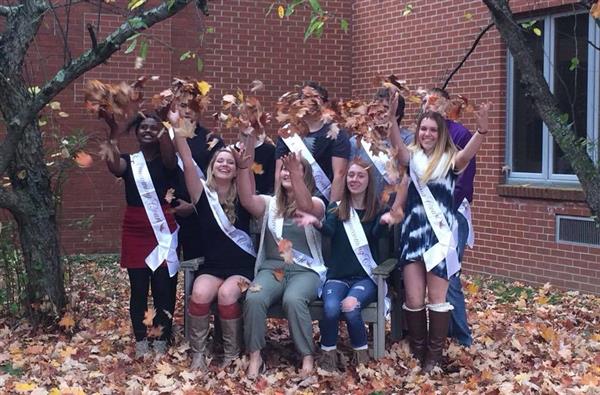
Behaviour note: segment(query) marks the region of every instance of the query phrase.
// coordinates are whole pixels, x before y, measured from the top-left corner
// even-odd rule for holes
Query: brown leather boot
[[[207,370],[206,355],[206,347],[209,330],[210,315],[208,314],[204,316],[196,316],[189,314],[189,341],[192,354],[192,362],[190,368],[193,369],[198,369],[202,371]]]
[[[424,364],[422,369],[424,373],[430,373],[436,366],[440,366],[442,361],[443,351],[445,348],[446,339],[448,331],[450,315],[450,311],[435,311],[431,309],[429,311],[429,340],[427,346],[427,351]]]
[[[233,361],[239,357],[241,351],[242,339],[242,318],[224,320],[220,318],[220,321],[222,333],[224,357],[220,367],[223,369],[230,365]]]
[[[360,350],[353,350],[353,356],[352,361],[355,366],[364,365],[368,364],[370,360],[369,352],[368,349],[364,349]]]
[[[405,312],[406,321],[408,329],[409,343],[411,352],[415,359],[417,359],[422,366],[425,359],[427,339],[428,332],[427,331],[427,319],[425,307],[418,310],[407,309],[406,305],[402,305]]]
[[[339,360],[337,352],[337,348],[333,350],[321,350],[317,360],[317,366],[324,370],[331,372],[338,372],[338,366]]]

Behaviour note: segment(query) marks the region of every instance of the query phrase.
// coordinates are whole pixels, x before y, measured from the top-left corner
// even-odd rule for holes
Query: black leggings
[[[154,307],[156,315],[153,321],[153,326],[156,327],[162,326],[163,330],[161,335],[156,339],[161,340],[170,340],[172,331],[172,319],[174,311],[176,298],[177,276],[170,278],[167,268],[161,266],[153,273],[150,268],[132,269],[128,269],[128,273],[130,282],[130,315],[136,341],[144,340],[147,336],[147,327],[143,324],[144,315],[147,310],[148,294],[149,289],[151,286]]]

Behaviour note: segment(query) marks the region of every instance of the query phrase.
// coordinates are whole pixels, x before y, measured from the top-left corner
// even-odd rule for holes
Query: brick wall
[[[451,2],[411,1],[414,11],[406,17],[401,16],[404,3],[392,0],[322,1],[326,8],[350,20],[351,34],[345,34],[332,23],[321,40],[303,41],[303,31],[307,22],[307,14],[301,12],[290,19],[279,20],[275,15],[265,16],[267,1],[211,1],[211,16],[200,18],[193,7],[153,29],[149,35],[153,42],[142,73],[161,76],[161,81],[148,89],[165,84],[171,76],[189,76],[202,78],[213,85],[212,98],[218,104],[222,94],[234,92],[238,87],[246,90],[253,79],[261,79],[266,85],[260,99],[270,108],[278,96],[300,81],[307,79],[322,81],[329,89],[332,96],[369,96],[373,90],[372,77],[394,73],[412,86],[438,86],[462,57],[482,27],[489,22],[488,10],[479,2],[460,0]],[[550,282],[558,286],[600,293],[600,249],[554,243],[556,214],[589,215],[586,205],[572,201],[552,201],[498,196],[496,187],[503,182],[505,120],[506,48],[493,28],[449,85],[449,91],[463,94],[477,102],[494,101],[491,131],[478,156],[475,202],[473,209],[477,248],[466,255],[465,270],[470,273],[484,273],[536,283]],[[122,185],[110,175],[102,163],[96,162],[92,168],[75,171],[66,189],[64,209],[62,217],[62,244],[67,252],[113,252],[119,250],[120,220],[124,203]],[[61,121],[65,130],[81,127],[99,137],[105,132],[102,124],[83,111],[81,99],[83,82],[90,78],[116,81],[133,79],[138,75],[132,68],[136,52],[129,55],[119,54],[72,85],[58,98],[71,116]],[[32,49],[32,75],[41,78],[57,69],[63,60],[61,34],[51,17],[47,18],[38,39]],[[75,55],[90,45],[85,22],[98,23],[94,8],[79,8],[71,16],[73,22],[68,40]],[[569,5],[572,1],[535,1],[516,0],[511,2],[514,11],[525,12]],[[122,1],[120,6],[106,5],[100,19],[100,37],[104,36],[115,24],[123,6]],[[199,76],[193,61],[179,62],[180,54],[189,50],[199,51],[204,61],[204,72]],[[87,232],[65,225],[94,214],[90,241]],[[407,108],[406,125],[410,124],[417,108],[410,104]],[[123,143],[123,151],[135,150],[135,144],[130,137]],[[204,123],[213,126],[210,116],[218,107],[214,105],[207,112]],[[213,29],[214,33],[205,33],[200,45],[199,35],[207,26]],[[470,128],[475,127],[472,116],[461,120]],[[221,131],[229,143],[235,136],[229,131]],[[167,42],[174,50],[167,49],[157,42]]]
[[[498,195],[496,187],[505,182],[502,170],[505,160],[506,47],[495,30],[488,32],[469,59],[452,80],[448,88],[451,93],[460,93],[479,103],[489,100],[494,103],[490,132],[478,156],[473,213],[477,247],[467,253],[465,259],[465,271],[469,273],[491,274],[538,284],[548,282],[558,286],[600,293],[600,248],[560,244],[555,242],[555,218],[557,214],[584,216],[590,214],[585,204],[569,201],[555,201],[502,197]],[[462,0],[450,2],[412,1],[413,12],[406,17],[402,16],[403,3],[395,1],[367,1],[354,2],[352,26],[352,95],[367,96],[373,91],[372,81],[375,76],[393,73],[402,79],[406,79],[411,87],[428,87],[441,85],[449,73],[460,61],[482,28],[489,23],[489,12],[481,2]],[[573,9],[570,1],[523,1],[510,1],[514,12],[542,11],[561,6],[567,10]],[[407,127],[414,119],[416,105],[408,105],[405,121]],[[460,120],[472,130],[475,126],[474,116]]]

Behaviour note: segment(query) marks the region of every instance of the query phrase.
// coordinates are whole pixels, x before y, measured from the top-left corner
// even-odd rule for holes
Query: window
[[[538,19],[527,34],[536,64],[543,73],[563,112],[568,115],[578,137],[585,137],[591,142],[597,143],[599,132],[600,51],[589,44],[591,42],[600,47],[600,29],[587,13],[553,15]],[[509,181],[521,182],[574,183],[578,181],[559,147],[555,143],[546,126],[535,113],[530,99],[525,96],[520,85],[520,74],[509,52],[508,57],[507,117],[507,162],[510,167]],[[590,144],[589,153],[593,160],[598,161],[598,144]]]

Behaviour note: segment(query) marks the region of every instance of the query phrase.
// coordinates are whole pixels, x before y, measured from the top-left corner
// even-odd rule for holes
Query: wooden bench
[[[372,326],[373,348],[372,352],[374,359],[380,359],[385,353],[385,329],[386,325],[384,285],[396,265],[396,257],[387,259],[375,269],[373,273],[377,283],[378,290],[377,301],[370,304],[362,309],[362,315],[364,322]],[[188,337],[188,301],[191,294],[194,278],[194,274],[199,265],[203,264],[204,258],[197,258],[190,260],[181,262],[181,269],[184,273],[184,333],[186,340]],[[396,300],[392,300],[391,316],[392,320],[392,339],[399,339],[402,334],[402,320],[401,301]],[[310,314],[313,320],[320,320],[323,316],[323,304],[322,300],[316,300],[309,305]],[[285,318],[281,304],[275,304],[268,309],[268,318]],[[385,258],[390,256],[390,245],[389,240],[382,239],[380,245],[380,250]],[[403,292],[398,292],[401,296]]]

